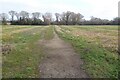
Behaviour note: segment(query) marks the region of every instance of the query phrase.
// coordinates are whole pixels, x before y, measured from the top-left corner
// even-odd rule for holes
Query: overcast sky
[[[42,12],[40,13],[50,12],[54,14],[56,12],[60,13],[68,11],[78,12],[82,14],[82,16],[83,14],[85,19],[89,19],[92,16],[104,19],[109,19],[109,20],[113,19],[113,18],[118,16],[118,1],[120,0],[0,0],[0,13],[4,12],[7,13],[9,12],[7,11],[14,10],[18,12],[23,11],[27,11],[31,13],[34,12]]]

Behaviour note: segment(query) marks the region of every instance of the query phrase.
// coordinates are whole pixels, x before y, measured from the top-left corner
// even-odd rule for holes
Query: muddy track
[[[42,45],[45,52],[46,57],[42,60],[39,67],[40,69],[40,77],[43,78],[88,78],[88,76],[85,72],[85,71],[81,69],[82,64],[83,66],[83,62],[80,58],[80,57],[81,56],[76,53],[75,52],[70,44],[67,43],[60,39],[56,33],[54,31],[54,38],[51,40],[46,41],[46,40],[41,41],[41,47]]]

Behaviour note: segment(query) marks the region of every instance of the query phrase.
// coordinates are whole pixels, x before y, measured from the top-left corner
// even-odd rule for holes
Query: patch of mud
[[[2,54],[9,54],[13,47],[11,44],[5,44],[1,46],[2,50]]]

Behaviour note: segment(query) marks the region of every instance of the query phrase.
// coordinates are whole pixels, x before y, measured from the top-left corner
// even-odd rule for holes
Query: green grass
[[[50,27],[46,27],[48,28],[44,31],[44,38],[45,40],[49,40],[53,38],[54,34],[53,36],[53,28],[55,27],[51,26]]]
[[[104,48],[100,45],[99,44],[95,44],[95,42],[89,42],[89,40],[84,37],[80,36],[76,37],[78,36],[73,36],[72,34],[65,32],[67,31],[63,29],[62,32],[63,33],[57,32],[61,38],[65,40],[66,42],[70,42],[73,46],[77,53],[79,53],[81,57],[84,61],[85,63],[83,67],[88,73],[91,77],[98,78],[117,78],[118,76],[119,65],[118,64],[119,60],[118,59],[118,55],[111,52]]]
[[[52,35],[52,28],[50,27],[38,27],[31,29],[27,31],[17,33],[10,35],[13,37],[9,39],[4,39],[3,41],[3,45],[5,44],[9,44],[13,46],[13,47],[12,51],[8,54],[6,54],[2,55],[3,59],[1,60],[3,61],[2,64],[2,77],[5,78],[39,78],[40,76],[39,67],[41,59],[44,57],[42,46],[40,46],[39,41],[39,40],[45,38],[41,36],[45,35],[45,37],[46,35],[45,39],[50,39],[50,38]],[[47,30],[48,28],[49,30],[49,31]],[[47,34],[49,36],[46,36]]]
[[[14,27],[12,26],[8,26],[10,27],[9,29],[6,25],[3,30],[4,30],[2,35],[3,35],[2,41],[3,45],[8,44],[10,44],[12,47],[12,51],[8,54],[2,55],[2,74],[3,78],[39,78],[40,76],[39,70],[39,66],[41,59],[43,59],[45,55],[43,51],[42,46],[38,44],[39,42],[39,40],[51,40],[53,37],[54,36],[53,31],[54,27],[52,26],[50,26],[36,27],[29,30],[16,33],[12,34],[9,34],[9,32],[14,31],[30,28],[33,26],[26,26],[18,28],[17,25],[15,29],[11,29]],[[113,31],[117,30],[117,27],[114,28],[113,26],[97,26],[93,28],[91,25],[91,27],[89,26],[88,28],[84,26],[81,26],[79,29],[79,26],[77,26],[71,27],[73,26],[68,27],[70,28],[61,26],[61,28],[62,32],[58,32],[55,28],[55,30],[59,36],[67,42],[71,43],[73,46],[73,47],[78,54],[80,54],[81,58],[83,59],[85,63],[83,66],[84,69],[88,72],[91,77],[98,78],[102,77],[103,78],[116,78],[118,74],[119,67],[118,62],[118,55],[108,50],[99,44],[94,44],[99,42],[96,41],[92,42],[88,41],[91,39],[89,39],[84,36],[74,36],[71,32],[77,29],[79,30],[94,31],[101,30],[100,32],[102,33],[106,31]],[[69,33],[65,31],[70,31]],[[99,29],[96,28],[98,27]],[[103,30],[105,31],[102,31]],[[5,34],[7,35],[4,35]]]

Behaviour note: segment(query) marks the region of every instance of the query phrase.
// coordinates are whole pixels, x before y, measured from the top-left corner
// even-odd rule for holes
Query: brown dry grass
[[[102,30],[104,29],[100,28],[102,29],[94,29],[94,28],[91,30],[87,30],[74,27],[76,28],[71,27],[73,28],[68,28],[71,29],[71,33],[75,36],[81,36],[87,39],[88,40],[90,41],[88,42],[94,42],[94,43],[102,45],[102,46],[110,51],[114,52],[118,51],[118,31],[116,30],[109,30],[105,29],[107,30],[103,32]]]

